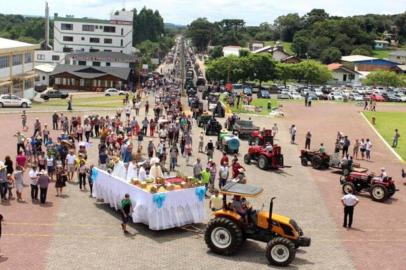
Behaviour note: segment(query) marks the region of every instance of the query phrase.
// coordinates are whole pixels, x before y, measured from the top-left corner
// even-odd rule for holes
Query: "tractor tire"
[[[353,194],[357,193],[356,192],[354,184],[349,182],[345,182],[342,186],[342,190],[344,194],[348,194],[351,189],[352,193]]]
[[[263,155],[261,155],[258,159],[257,164],[259,168],[263,170],[267,170],[269,166],[269,162],[267,157]]]
[[[375,201],[381,202],[385,201],[388,197],[389,193],[386,187],[382,185],[376,184],[377,185],[373,185],[370,189],[370,194],[371,198]]]
[[[207,245],[211,251],[217,254],[224,255],[231,255],[236,253],[241,247],[243,242],[244,236],[242,231],[238,224],[230,219],[223,217],[219,217],[210,221],[206,229],[204,238]]]
[[[244,157],[244,163],[248,165],[251,163],[251,156],[249,154],[245,154]]]
[[[322,169],[323,165],[322,163],[322,159],[321,157],[316,155],[315,157],[314,155],[311,161],[312,166],[313,168],[318,170]]]
[[[285,267],[287,266],[294,260],[296,252],[295,246],[293,242],[286,238],[281,237],[277,237],[268,242],[266,249],[266,256],[271,265],[275,265],[281,267]]]
[[[304,166],[308,166],[308,159],[304,157],[302,157],[301,160],[301,165]]]

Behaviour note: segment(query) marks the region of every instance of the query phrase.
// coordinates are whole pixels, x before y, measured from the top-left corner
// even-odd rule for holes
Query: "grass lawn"
[[[108,97],[104,96],[97,96],[93,97],[73,97],[73,107],[80,107],[103,108],[114,108],[119,106],[123,104],[122,101],[124,98],[124,96],[112,96]],[[52,99],[41,103],[37,102],[33,102],[33,107],[45,107],[49,106],[54,107],[67,107],[67,99]]]
[[[403,160],[406,160],[406,112],[364,112],[364,114],[371,123],[372,116],[376,118],[376,123],[375,128],[382,136],[389,145],[392,145],[394,130],[397,129],[399,130],[400,136],[397,148],[395,148],[396,152],[401,156]]]
[[[273,109],[279,105],[278,100],[274,99],[267,99],[259,98],[261,99],[256,98],[255,97],[251,103],[251,105],[255,106],[262,107],[262,110],[259,112],[255,112],[244,110],[241,102],[239,108],[235,107],[231,107],[232,112],[235,113],[244,113],[253,114],[264,115],[268,115],[271,111],[267,109],[268,103],[270,101],[271,101],[271,105]]]
[[[374,57],[384,59],[382,58],[387,58],[392,51],[393,53],[393,50],[373,50],[373,54],[372,56]]]

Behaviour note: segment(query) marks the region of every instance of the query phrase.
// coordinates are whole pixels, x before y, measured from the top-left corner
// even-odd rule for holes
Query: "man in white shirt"
[[[31,191],[31,195],[32,201],[38,200],[38,172],[36,167],[34,165],[29,172],[30,181]]]
[[[225,161],[221,166],[219,170],[219,188],[222,189],[222,188],[226,183],[229,176],[229,169]]]
[[[276,123],[274,123],[274,126],[272,128],[272,135],[275,139],[275,137],[278,132],[278,127]]]
[[[347,218],[348,220],[348,228],[351,228],[353,220],[353,216],[354,208],[359,202],[359,201],[355,195],[353,195],[351,189],[347,194],[342,197],[341,201],[344,207],[344,220],[343,227],[347,227]]]
[[[75,170],[75,167],[76,157],[73,151],[72,149],[66,157],[67,170],[68,174],[69,181],[71,181],[73,178]]]

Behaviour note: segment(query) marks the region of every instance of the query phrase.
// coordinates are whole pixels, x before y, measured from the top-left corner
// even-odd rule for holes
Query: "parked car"
[[[24,108],[31,107],[31,102],[29,99],[21,98],[17,96],[8,94],[3,94],[5,95],[0,95],[0,108],[5,107],[20,107]]]
[[[339,92],[333,92],[329,94],[329,100],[340,100],[342,101],[343,99],[343,95]]]
[[[303,99],[303,98],[299,93],[295,92],[290,92],[289,95],[291,99],[297,99],[295,100]]]
[[[268,99],[271,98],[271,95],[269,91],[265,89],[260,89],[262,90],[259,90],[257,94],[257,98],[264,98]]]
[[[282,91],[281,93],[277,95],[277,98],[280,99],[291,99],[290,94],[289,96],[289,92],[285,91]]]
[[[406,102],[406,95],[402,93],[399,93],[395,94],[395,95],[398,100],[398,101],[405,102]]]
[[[68,93],[60,91],[61,90],[56,90],[50,89],[41,94],[40,97],[41,98],[45,100],[48,100],[52,98],[57,98],[66,99],[69,95]]]
[[[251,86],[245,85],[243,87],[243,94],[247,96],[252,96],[253,91],[252,90]]]
[[[364,99],[365,98],[361,95],[357,93],[353,93],[351,94],[350,94],[349,98],[354,101],[363,101]]]
[[[122,90],[118,90],[114,88],[108,88],[110,89],[106,89],[104,93],[105,93],[105,96],[110,96],[125,95],[126,93],[126,92]]]

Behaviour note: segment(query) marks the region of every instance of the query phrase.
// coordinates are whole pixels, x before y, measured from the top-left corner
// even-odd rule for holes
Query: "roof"
[[[42,65],[38,65],[33,68],[36,70],[41,71],[46,73],[50,73],[54,71],[55,67],[55,65],[49,64],[40,64]]]
[[[54,21],[72,22],[76,22],[91,23],[109,24],[111,24],[110,20],[106,20],[91,18],[83,18],[65,17],[56,17],[55,16]]]
[[[223,49],[228,48],[243,48],[241,46],[237,46],[231,45],[229,46],[224,46]]]
[[[327,64],[327,68],[331,71],[336,71],[340,70],[348,73],[356,74],[360,74],[360,73],[347,67],[342,64],[338,63],[333,63],[328,65]]]
[[[36,45],[28,43],[17,41],[9,39],[4,38],[0,38],[0,49],[7,49],[20,48],[35,47]]]
[[[257,50],[253,51],[253,53],[257,53],[269,51],[271,48],[273,51],[273,46],[265,46]]]
[[[393,56],[401,56],[406,57],[406,50],[397,50],[392,52],[388,55]]]
[[[96,52],[84,52],[74,53],[67,55],[67,57],[76,60],[82,60],[97,61],[118,62],[134,63],[137,61],[137,57],[134,55],[125,54],[118,52],[111,52],[100,51]]]
[[[390,44],[388,41],[384,40],[374,40],[375,43],[381,43],[386,44]]]
[[[397,67],[402,71],[406,72],[406,65],[398,65]]]
[[[263,192],[262,188],[250,185],[237,183],[230,181],[222,188],[221,193],[228,195],[238,195],[246,197],[255,197],[259,195]]]
[[[372,57],[361,55],[350,55],[348,56],[344,56],[340,59],[343,61],[348,62],[355,62],[364,61],[375,60],[379,58]]]
[[[83,66],[69,65],[57,65],[54,70],[50,75],[56,75],[62,73],[68,73],[81,78],[88,79],[92,79],[101,77],[107,75],[111,75],[120,79],[127,80],[131,70],[130,68],[106,67]]]

